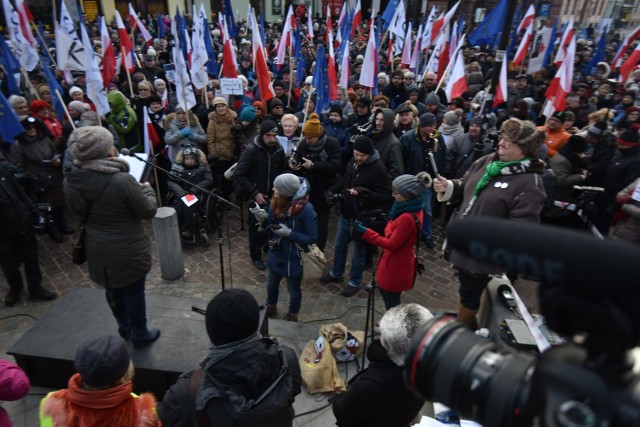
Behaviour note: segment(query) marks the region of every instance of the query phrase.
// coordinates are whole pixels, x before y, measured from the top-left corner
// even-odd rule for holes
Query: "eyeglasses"
[[[139,88],[139,91],[149,91],[149,89],[143,88]]]
[[[273,109],[281,109],[284,107],[280,106],[274,106]]]

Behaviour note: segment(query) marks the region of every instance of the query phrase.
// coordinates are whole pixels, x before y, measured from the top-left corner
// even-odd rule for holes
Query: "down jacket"
[[[237,114],[228,108],[225,115],[221,115],[214,111],[208,115],[209,122],[207,130],[208,152],[208,160],[213,160],[230,161],[236,159],[238,151],[235,146],[234,137],[231,131],[232,126],[235,125]]]

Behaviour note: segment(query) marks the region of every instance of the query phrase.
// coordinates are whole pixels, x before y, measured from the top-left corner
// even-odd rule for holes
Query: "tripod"
[[[365,366],[367,342],[371,330],[372,341],[373,340],[374,328],[375,323],[374,319],[375,309],[375,292],[377,285],[375,278],[375,269],[374,271],[371,280],[368,285],[365,286],[365,289],[368,294],[364,336],[363,348],[361,366],[362,371]]]

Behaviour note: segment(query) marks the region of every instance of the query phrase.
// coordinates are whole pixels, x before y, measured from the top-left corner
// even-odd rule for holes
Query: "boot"
[[[11,288],[7,294],[6,295],[4,301],[5,302],[5,306],[10,307],[14,306],[19,300],[20,300],[21,296],[22,289],[19,289]]]
[[[277,315],[277,305],[273,304],[274,305],[267,305],[266,312],[267,316],[273,316]]]
[[[50,301],[56,299],[57,295],[53,292],[46,289],[39,285],[29,288],[29,300],[35,300]]]
[[[283,318],[283,320],[287,321],[298,322],[298,315],[293,313],[287,313]]]
[[[160,337],[161,333],[159,329],[150,329],[145,337],[137,339],[132,339],[133,345],[136,349],[142,348],[158,339]]]
[[[476,316],[477,310],[468,309],[462,306],[459,306],[458,313],[458,320],[468,325],[474,331],[478,329],[478,326]]]

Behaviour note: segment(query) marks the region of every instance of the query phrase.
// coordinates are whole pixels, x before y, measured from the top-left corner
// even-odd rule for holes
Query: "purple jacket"
[[[0,359],[0,401],[15,401],[24,397],[28,392],[30,388],[30,382],[27,376],[23,370],[13,363],[9,361]],[[1,406],[0,408],[0,427],[11,427],[12,425],[7,413]]]

